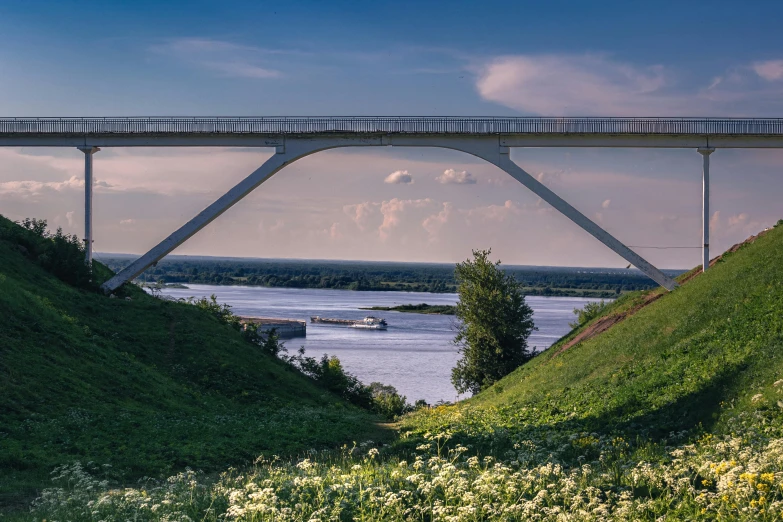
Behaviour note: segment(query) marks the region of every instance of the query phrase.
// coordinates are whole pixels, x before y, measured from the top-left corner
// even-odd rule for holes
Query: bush
[[[385,385],[379,382],[374,382],[369,385],[369,389],[372,396],[372,410],[390,419],[400,416],[414,409],[408,404],[405,396],[400,395],[394,387],[390,385]]]
[[[604,313],[609,305],[603,299],[599,302],[592,302],[588,303],[581,309],[576,308],[572,311],[577,317],[576,321],[568,324],[572,328],[577,328],[589,322]]]
[[[77,287],[94,289],[98,287],[92,281],[91,269],[86,263],[84,246],[77,236],[66,234],[59,227],[54,234],[47,230],[47,220],[41,220],[27,218],[17,223],[20,227],[9,227],[0,229],[0,239],[4,239],[16,245],[24,255],[55,276],[65,282]]]
[[[369,388],[361,383],[355,376],[345,371],[337,357],[324,354],[320,360],[305,356],[305,350],[302,346],[297,355],[281,357],[313,380],[321,386],[358,406],[368,409],[372,409],[373,403],[372,395]]]
[[[236,328],[240,328],[240,321],[239,317],[235,316],[231,310],[231,306],[227,304],[221,304],[217,302],[216,294],[212,294],[209,298],[203,297],[199,299],[192,297],[188,299],[188,303],[192,304],[198,308],[207,312],[216,317],[218,321],[224,324],[228,324]]]

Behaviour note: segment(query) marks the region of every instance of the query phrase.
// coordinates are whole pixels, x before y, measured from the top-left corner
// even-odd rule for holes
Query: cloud
[[[753,62],[752,68],[758,76],[768,81],[783,80],[783,60],[767,60],[769,61]]]
[[[267,64],[271,56],[287,53],[282,51],[243,45],[225,41],[202,38],[178,38],[149,47],[150,52],[171,57],[188,65],[212,71],[220,76],[240,78],[263,79],[271,79],[283,77],[283,73]]]
[[[760,61],[731,66],[720,74],[712,75],[688,84],[663,65],[639,65],[618,61],[601,54],[551,54],[547,55],[519,55],[501,56],[487,61],[477,69],[476,89],[482,98],[530,114],[554,116],[668,116],[708,114],[714,116],[765,116],[782,108],[783,91],[778,81],[783,80],[783,60]]]
[[[381,240],[386,240],[389,236],[392,230],[400,225],[402,214],[409,208],[419,208],[426,207],[434,202],[429,198],[412,200],[414,199],[403,200],[396,198],[387,201],[383,201],[380,205],[380,211],[383,216],[383,221],[378,230]]]
[[[36,196],[48,191],[54,191],[58,192],[78,188],[84,187],[84,180],[72,175],[68,180],[57,182],[45,182],[29,180],[0,182],[0,194],[6,194],[17,195],[21,197]]]
[[[368,202],[361,203],[348,205],[343,206],[343,212],[351,218],[351,219],[361,231],[368,229],[369,221],[377,212],[378,203]]]
[[[219,73],[224,76],[231,77],[236,77],[262,79],[277,78],[282,74],[278,71],[239,61],[229,62],[216,62],[206,61],[201,64]]]
[[[603,209],[608,209],[610,205],[611,201],[611,199],[607,199],[603,201],[602,205],[601,205]]]
[[[740,225],[744,225],[748,220],[748,214],[744,213],[740,213],[740,214],[729,217],[728,222],[728,227],[732,227]]]
[[[469,224],[474,218],[482,222],[503,222],[512,216],[519,215],[522,211],[521,207],[511,200],[507,200],[503,205],[492,205],[480,207],[475,207],[471,209],[463,211]]]
[[[421,226],[430,234],[430,240],[435,240],[441,228],[449,222],[453,212],[453,204],[450,202],[444,202],[442,205],[442,209],[436,214],[431,215],[424,219]]]
[[[549,187],[560,185],[561,183],[564,172],[563,170],[559,170],[555,171],[542,171],[536,174],[535,176],[538,181]]]
[[[443,174],[435,178],[440,184],[475,184],[477,183],[476,179],[471,176],[473,175],[466,171],[457,171],[454,169],[448,169],[443,172]]]
[[[67,212],[66,212],[65,216],[69,227],[73,226],[73,223],[74,211],[69,211]]]
[[[409,174],[407,170],[398,170],[391,173],[385,178],[384,182],[388,184],[413,184],[414,182],[412,175]]]
[[[535,56],[525,55],[500,57],[487,64],[480,75],[477,84],[478,91],[483,98],[529,113],[553,115],[575,114],[582,115],[658,115],[675,113],[681,102],[662,93],[662,89],[667,85],[667,73],[661,65],[638,67],[614,61],[603,56],[587,54],[583,55],[549,55]]]
[[[720,225],[720,211],[715,211],[710,219],[709,223],[709,227],[711,231],[715,231],[719,229]]]
[[[331,226],[329,230],[329,237],[334,240],[339,239],[343,236],[342,235],[340,231],[340,225],[338,222],[334,222]]]
[[[120,224],[123,225],[127,225],[134,224],[136,220],[132,219],[122,219],[124,220],[120,220]]]

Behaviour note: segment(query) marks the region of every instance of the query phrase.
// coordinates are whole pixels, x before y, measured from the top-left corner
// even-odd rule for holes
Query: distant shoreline
[[[456,315],[456,306],[450,305],[431,305],[424,303],[418,304],[410,304],[391,307],[378,306],[368,307],[360,307],[361,310],[386,311],[394,311],[406,313],[432,314],[435,315]]]
[[[322,262],[258,260],[232,260],[183,258],[176,256],[162,260],[155,266],[149,268],[136,279],[136,283],[227,285],[272,288],[319,289],[408,292],[457,293],[454,266],[401,263]],[[651,289],[659,285],[636,270],[625,269],[603,269],[544,267],[522,267],[506,266],[502,269],[517,280],[524,295],[602,299],[615,298],[625,292]],[[100,256],[102,262],[117,273],[128,265],[129,259]]]

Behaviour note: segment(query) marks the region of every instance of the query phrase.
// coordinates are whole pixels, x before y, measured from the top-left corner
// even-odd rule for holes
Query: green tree
[[[452,371],[452,382],[459,393],[469,392],[476,393],[489,386],[529,360],[533,354],[528,350],[527,339],[535,327],[532,319],[533,311],[526,303],[519,282],[499,268],[500,260],[495,263],[489,260],[490,250],[475,250],[472,258],[456,265],[455,276],[458,283],[459,300],[456,309],[456,316],[459,321],[454,342],[459,347],[462,357]]]

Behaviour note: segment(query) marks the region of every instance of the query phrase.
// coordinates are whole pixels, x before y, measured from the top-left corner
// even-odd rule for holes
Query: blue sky
[[[0,116],[217,115],[533,115],[783,116],[783,42],[780,37],[783,4],[776,2],[316,2],[43,2],[6,0],[0,4]],[[298,257],[457,261],[468,256],[471,248],[492,247],[506,263],[625,266],[622,260],[541,203],[503,173],[461,154],[442,151],[395,149],[391,151],[343,151],[318,154],[288,168],[177,251],[181,253]],[[666,246],[698,245],[700,232],[700,157],[695,151],[530,149],[514,151],[513,159],[626,243]],[[142,253],[254,169],[268,153],[263,150],[114,149],[97,154],[96,249]],[[783,217],[781,199],[783,156],[777,151],[718,151],[713,157],[714,248],[723,249]],[[0,213],[13,218],[41,216],[75,234],[81,231],[80,152],[67,150],[0,149]],[[700,258],[696,249],[639,251],[660,266],[693,266]]]

